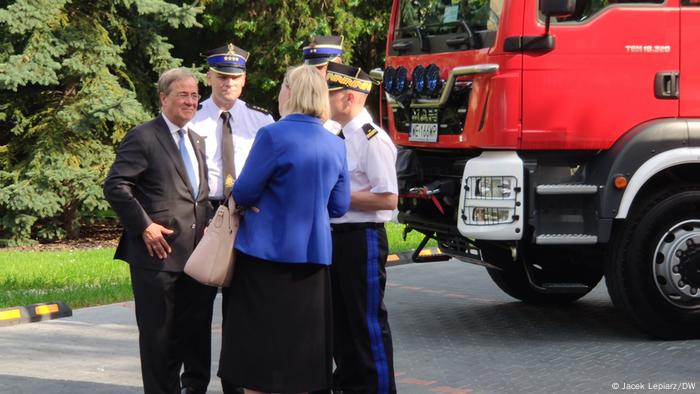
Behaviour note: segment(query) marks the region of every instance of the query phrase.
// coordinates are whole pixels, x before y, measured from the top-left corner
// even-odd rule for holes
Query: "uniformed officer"
[[[274,122],[272,116],[265,110],[245,102],[240,97],[246,82],[246,62],[250,53],[230,43],[205,53],[209,67],[206,77],[212,92],[210,97],[202,102],[201,106],[190,126],[205,138],[210,196],[214,209],[229,196],[234,180],[240,172],[246,160],[256,134],[260,128]]]
[[[315,66],[324,76],[329,62],[335,62],[340,63],[343,52],[342,46],[343,40],[343,36],[311,36],[302,43],[302,49],[304,60],[304,64]]]
[[[343,41],[343,36],[311,36],[302,43],[302,49],[304,60],[304,64],[315,66],[324,77],[329,63],[342,63],[341,57],[343,53],[342,45]],[[341,129],[340,124],[330,118],[323,124],[326,129],[337,135]]]
[[[189,126],[205,139],[206,160],[208,169],[209,198],[212,205],[211,214],[230,195],[234,180],[240,172],[247,158],[257,131],[262,127],[275,121],[267,111],[247,103],[240,99],[246,80],[246,62],[250,53],[230,43],[226,45],[212,50],[205,53],[209,67],[206,77],[211,90],[211,96],[203,103]],[[189,373],[187,360],[182,380],[184,388],[183,393],[204,393],[209,382],[210,358],[206,367],[200,363],[191,363],[189,367],[193,370]],[[211,320],[216,289],[212,287],[207,313],[209,317],[206,332],[202,328],[202,334],[192,346],[205,347],[210,355],[211,341]],[[226,304],[226,290],[222,301]],[[206,381],[202,378],[206,369]]]
[[[327,77],[332,118],[342,125],[340,137],[345,139],[351,186],[351,204],[348,213],[339,219],[332,219],[333,261],[331,268],[334,314],[334,357],[336,368],[333,377],[333,389],[345,393],[395,393],[392,342],[387,313],[383,300],[386,281],[387,239],[384,223],[390,220],[398,200],[397,178],[395,169],[396,149],[388,134],[376,125],[364,106],[372,85],[369,76],[359,68],[336,63],[328,63]]]

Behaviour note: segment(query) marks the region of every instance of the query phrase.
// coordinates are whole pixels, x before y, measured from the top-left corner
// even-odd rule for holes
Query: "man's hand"
[[[172,250],[167,242],[164,238],[164,235],[168,235],[173,233],[173,231],[155,223],[151,223],[144,231],[142,235],[148,252],[151,257],[155,255],[159,258],[164,260]]]

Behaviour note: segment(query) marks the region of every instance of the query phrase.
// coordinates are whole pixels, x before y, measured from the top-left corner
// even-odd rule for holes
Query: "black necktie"
[[[230,112],[222,112],[221,117],[223,122],[222,133],[222,173],[224,198],[228,198],[231,192],[235,175],[234,153],[233,146],[232,130],[230,124]]]

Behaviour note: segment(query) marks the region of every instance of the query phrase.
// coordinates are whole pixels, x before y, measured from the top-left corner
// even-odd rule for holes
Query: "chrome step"
[[[536,244],[541,244],[545,245],[550,244],[597,244],[597,235],[579,234],[541,234],[536,237]]]
[[[537,194],[544,195],[578,194],[596,194],[598,190],[597,185],[577,184],[547,184],[543,185],[538,185],[536,189]]]

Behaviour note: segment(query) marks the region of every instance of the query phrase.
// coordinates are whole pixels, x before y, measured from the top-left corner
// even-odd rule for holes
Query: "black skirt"
[[[270,393],[296,393],[314,391],[330,387],[332,372],[332,308],[329,270],[327,266],[312,264],[291,264],[271,262],[237,252],[237,258],[231,287],[224,291],[224,300],[226,320],[223,327],[223,333],[219,375],[227,384]]]

